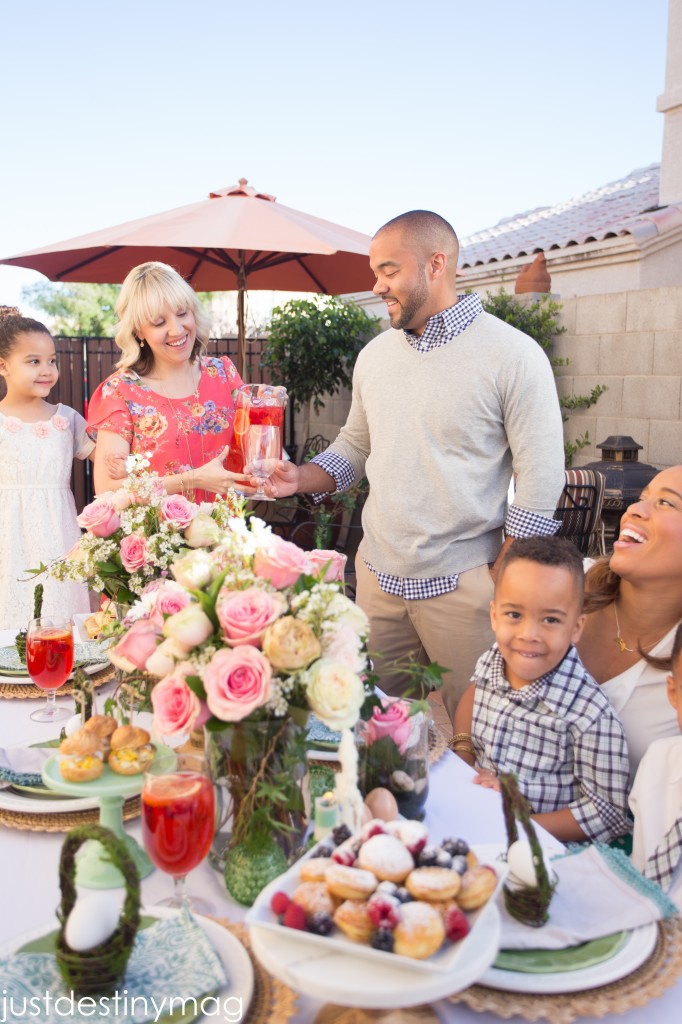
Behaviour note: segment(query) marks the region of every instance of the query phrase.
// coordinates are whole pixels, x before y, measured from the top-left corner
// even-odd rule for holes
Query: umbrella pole
[[[241,249],[238,254],[239,258],[239,263],[237,276],[238,280],[238,328],[237,351],[237,371],[244,380],[245,364],[246,331],[245,324],[245,297],[247,282],[244,253]]]

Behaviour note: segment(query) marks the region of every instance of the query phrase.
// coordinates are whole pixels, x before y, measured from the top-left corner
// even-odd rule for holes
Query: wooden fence
[[[49,396],[50,402],[61,402],[79,411],[86,419],[89,398],[99,384],[112,373],[121,354],[112,338],[56,336],[54,340],[57,351],[60,374],[58,383]],[[91,462],[77,460],[74,464],[71,483],[78,511],[91,500],[94,493]],[[244,379],[249,382],[269,383],[269,373],[262,367],[261,362],[265,338],[247,339],[246,362]],[[219,356],[228,355],[235,361],[237,349],[236,335],[210,340],[207,351],[209,355]]]

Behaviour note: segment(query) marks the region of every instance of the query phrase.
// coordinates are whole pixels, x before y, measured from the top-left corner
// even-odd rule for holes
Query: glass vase
[[[422,820],[429,789],[428,777],[429,755],[429,718],[422,711],[409,718],[409,735],[392,732],[389,726],[384,730],[377,729],[371,720],[358,722],[355,729],[356,746],[358,751],[358,786],[363,797],[377,787],[388,789],[396,799],[400,814],[407,819]]]
[[[207,731],[206,742],[212,775],[222,806],[221,816],[227,830],[218,834],[209,859],[216,869],[224,866],[226,885],[231,895],[240,902],[250,905],[259,891],[303,852],[307,823],[302,788],[305,771],[305,726],[286,718],[236,722],[219,731]]]

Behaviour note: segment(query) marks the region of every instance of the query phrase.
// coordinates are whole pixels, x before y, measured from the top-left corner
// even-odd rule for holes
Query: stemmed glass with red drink
[[[32,720],[40,722],[54,722],[69,718],[73,714],[70,710],[57,707],[55,698],[56,690],[64,684],[72,671],[74,656],[73,629],[70,619],[54,617],[33,618],[28,625],[26,644],[26,662],[29,675],[33,683],[47,692],[47,703],[29,715]]]
[[[157,757],[146,774],[142,792],[142,834],[146,852],[155,866],[174,878],[174,894],[156,904],[179,909],[186,907],[200,914],[211,913],[214,908],[204,900],[186,893],[186,876],[207,856],[215,831],[215,797],[207,758],[203,754],[174,752],[171,756]]]

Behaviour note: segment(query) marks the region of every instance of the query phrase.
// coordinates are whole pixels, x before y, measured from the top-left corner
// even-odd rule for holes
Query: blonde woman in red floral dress
[[[153,470],[162,475],[167,494],[182,493],[197,501],[207,500],[235,485],[248,493],[245,476],[228,472],[222,467],[234,438],[234,392],[243,382],[230,358],[204,356],[210,325],[194,291],[171,266],[152,261],[135,267],[125,279],[116,306],[119,324],[115,339],[123,354],[114,373],[98,386],[90,401],[88,413],[89,432],[97,441],[94,475],[96,493],[120,488],[117,467],[131,452],[147,457]]]

